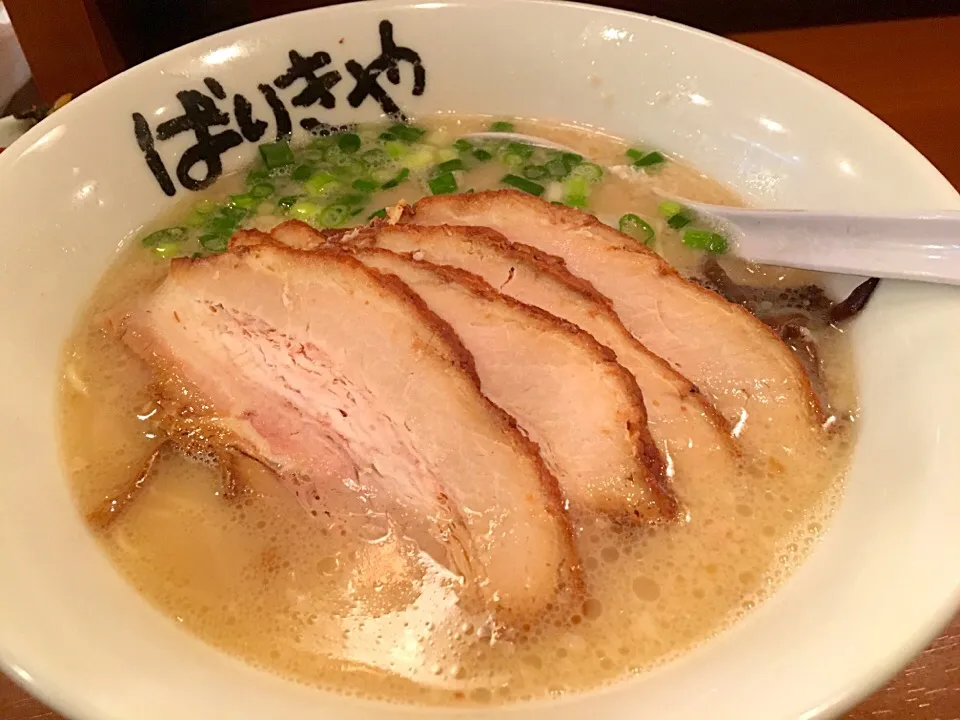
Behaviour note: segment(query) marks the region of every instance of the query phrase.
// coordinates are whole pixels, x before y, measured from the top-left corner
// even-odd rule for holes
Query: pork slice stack
[[[386,496],[433,524],[437,540],[449,548],[457,569],[499,613],[511,618],[532,618],[543,612],[564,589],[577,586],[577,561],[556,478],[547,470],[535,445],[518,430],[512,418],[482,395],[473,360],[454,333],[407,286],[343,253],[297,251],[268,243],[252,244],[248,241],[225,254],[202,259],[174,261],[164,284],[125,320],[125,341],[163,374],[181,377],[216,410],[216,419],[244,451],[266,461],[291,483],[353,483],[373,500]]]
[[[482,226],[496,230],[513,242],[526,244],[561,259],[569,270],[612,301],[612,307],[628,330],[649,349],[697,385],[731,425],[733,435],[752,455],[783,459],[821,446],[822,412],[809,379],[795,354],[766,326],[746,310],[685,279],[655,253],[588,214],[570,208],[552,205],[522,192],[508,190],[424,198],[406,215],[406,222],[421,225],[455,225]]]
[[[240,231],[222,256],[174,261],[164,284],[125,320],[125,340],[165,378],[172,378],[203,398],[218,438],[267,465],[291,488],[347,487],[425,529],[450,566],[501,619],[527,621],[576,598],[582,584],[571,519],[590,515],[641,527],[667,525],[690,516],[684,492],[695,493],[696,483],[734,476],[741,466],[741,446],[753,453],[774,425],[811,438],[819,431],[819,411],[803,371],[779,340],[747,313],[683,279],[645,248],[581,212],[552,205],[519,193],[503,191],[424,199],[395,223],[322,233],[298,222],[282,223],[269,234]]]
[[[423,226],[404,224],[326,236],[328,240],[346,241],[359,247],[376,246],[441,265],[449,265],[477,274],[502,293],[580,327],[615,353],[617,359],[634,377],[643,395],[651,435],[667,463],[670,476],[699,477],[708,474],[726,477],[735,472],[741,455],[731,436],[728,423],[694,385],[659,356],[653,354],[626,329],[608,299],[587,282],[572,274],[561,260],[523,244],[510,242],[501,234],[488,228],[457,226]],[[276,227],[272,234],[285,243],[316,245],[316,231],[295,221]]]
[[[648,431],[643,397],[633,375],[617,362],[615,354],[580,327],[500,293],[480,277],[459,268],[438,265],[380,248],[353,244],[353,253],[361,262],[402,280],[451,326],[475,360],[483,393],[514,417],[539,448],[547,464],[558,478],[566,500],[579,508],[640,522],[670,521],[677,516],[677,504],[666,482],[664,462]],[[308,226],[294,222],[276,228],[272,234],[279,241],[298,248],[323,247],[328,240]],[[472,233],[455,227],[447,232],[468,242]],[[390,228],[371,231],[374,236],[395,232]]]

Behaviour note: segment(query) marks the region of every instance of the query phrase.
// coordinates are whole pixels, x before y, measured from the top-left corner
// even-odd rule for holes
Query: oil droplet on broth
[[[355,533],[328,518],[300,513],[297,501],[267,484],[228,503],[218,495],[220,476],[212,466],[180,462],[163,466],[136,505],[100,540],[120,570],[143,595],[197,636],[257,667],[303,682],[356,696],[401,702],[485,705],[585,690],[652,667],[713,636],[775,589],[804,556],[839,497],[841,477],[852,442],[840,436],[818,457],[797,458],[801,473],[773,458],[759,473],[699,478],[691,521],[682,527],[635,531],[576,516],[588,594],[572,608],[560,608],[518,628],[493,628],[485,616],[472,616],[457,603],[459,587],[402,542],[372,555],[361,526]],[[61,411],[64,452],[79,505],[87,511],[129,481],[129,472],[151,448],[140,416],[152,404],[149,375],[116,338],[102,332],[101,316],[125,299],[136,299],[160,283],[166,267],[132,247],[103,278],[65,351]],[[596,190],[597,212],[612,215],[635,212],[660,225],[653,185],[639,186],[613,179]],[[670,162],[654,179],[664,191],[709,202],[740,204],[726,189],[678,162]],[[625,145],[573,129],[520,123],[516,127],[573,146],[602,164],[620,163]],[[834,384],[853,386],[847,345],[837,341],[823,359]],[[447,130],[450,138],[485,127],[487,120],[453,117],[426,124]],[[474,188],[493,186],[498,178],[494,165],[476,170]],[[228,194],[243,186],[241,175],[212,188],[211,197]],[[668,247],[663,251],[683,269],[692,256]]]

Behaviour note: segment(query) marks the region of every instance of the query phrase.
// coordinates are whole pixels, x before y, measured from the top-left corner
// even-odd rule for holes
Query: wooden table
[[[941,19],[901,21],[735,35],[734,39],[778,57],[826,81],[878,115],[928,156],[955,185],[960,188],[960,16]],[[846,720],[960,720],[960,616],[929,648],[889,684],[850,713]],[[0,720],[55,720],[59,717],[0,676]],[[944,572],[957,572],[955,568],[944,568]]]

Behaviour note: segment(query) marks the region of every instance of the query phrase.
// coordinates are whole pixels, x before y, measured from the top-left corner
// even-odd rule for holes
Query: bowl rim
[[[346,13],[419,7],[449,8],[485,6],[509,8],[513,6],[540,7],[547,13],[566,6],[604,17],[619,17],[642,21],[732,49],[769,65],[812,88],[826,92],[860,123],[871,123],[886,130],[885,142],[897,142],[900,151],[926,167],[929,184],[941,184],[945,193],[960,207],[960,192],[931,161],[880,117],[827,83],[764,52],[722,36],[649,14],[567,0],[453,0],[436,3],[424,3],[417,0],[361,0],[351,3],[313,8],[247,23],[186,43],[124,70],[83,93],[58,111],[32,127],[0,154],[0,182],[12,173],[12,165],[51,129],[115,92],[115,88],[137,75],[146,75],[180,59],[192,57],[216,44],[248,37],[252,29],[287,23],[291,18],[333,13]],[[958,574],[952,593],[945,597],[937,612],[915,622],[916,628],[909,642],[902,643],[894,652],[878,658],[841,692],[818,703],[812,697],[802,718],[838,716],[880,689],[947,627],[960,607],[960,578]],[[16,661],[0,643],[0,670],[18,686],[57,712],[73,720],[102,720],[95,708],[88,705],[82,697],[65,697],[52,678],[39,678]],[[618,687],[618,682],[596,689],[601,691]],[[433,708],[419,707],[426,714],[433,714]],[[503,707],[521,708],[528,704],[522,703]],[[448,708],[442,707],[435,710],[442,712]]]

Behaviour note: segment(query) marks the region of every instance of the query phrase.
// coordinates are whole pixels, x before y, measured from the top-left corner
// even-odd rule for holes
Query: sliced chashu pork
[[[663,460],[648,433],[642,396],[634,378],[616,360],[614,354],[581,329],[542,311],[503,295],[477,276],[454,267],[442,267],[381,249],[355,247],[356,258],[378,270],[398,276],[453,328],[475,359],[483,393],[514,417],[540,448],[545,461],[558,478],[567,500],[578,508],[601,512],[620,518],[663,522],[677,517],[677,504],[667,485]],[[327,239],[302,223],[285,223],[272,232],[279,241],[301,248],[323,247]]]
[[[396,225],[344,232],[341,236],[325,234],[331,240],[340,239],[358,246],[373,245],[437,264],[454,266],[476,274],[503,293],[529,305],[538,307],[587,331],[599,342],[613,350],[619,362],[634,375],[643,394],[651,435],[664,455],[682,499],[698,478],[732,477],[738,470],[738,449],[729,434],[729,426],[698,389],[663,360],[649,351],[627,331],[607,300],[590,285],[568,271],[562,261],[528,246],[508,241],[502,234],[486,228],[438,226]],[[314,231],[296,220],[274,228],[273,235],[287,236],[289,242],[299,243],[293,234],[316,235]]]
[[[708,395],[749,449],[762,456],[788,456],[819,444],[821,415],[811,384],[796,358],[771,330],[744,309],[685,279],[652,251],[583,212],[551,204],[520,192],[507,190],[423,198],[407,213],[406,222],[422,225],[440,224],[486,226],[514,240],[563,259],[570,271],[592,284],[598,291],[609,298],[625,326],[652,352],[664,358]]]
[[[269,463],[292,482],[347,482],[374,501],[386,496],[429,521],[463,573],[498,611],[510,618],[532,618],[557,601],[558,590],[578,586],[577,562],[556,479],[548,472],[534,445],[521,434],[512,418],[482,395],[472,359],[452,331],[395,277],[384,275],[341,253],[303,252],[259,242],[259,234],[245,233],[246,245],[223,255],[197,260],[174,260],[165,283],[125,320],[125,341],[162,373],[183,377],[215,407],[217,419],[245,450]]]

